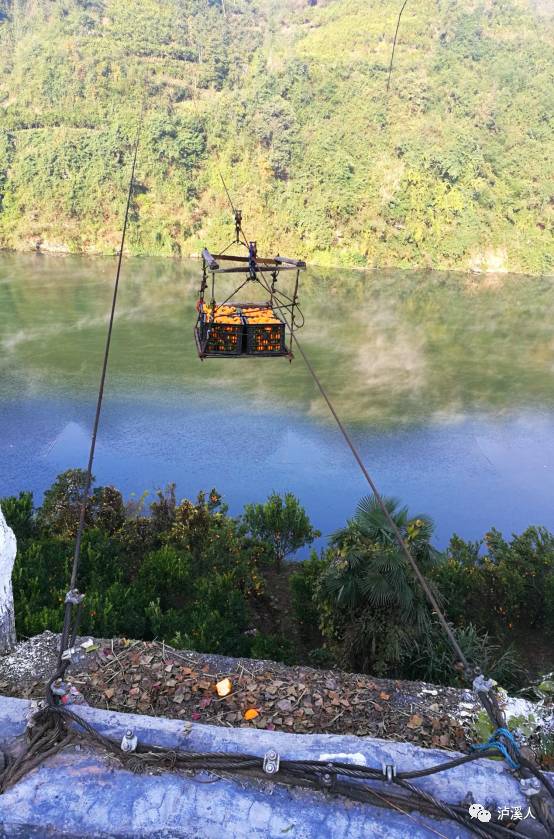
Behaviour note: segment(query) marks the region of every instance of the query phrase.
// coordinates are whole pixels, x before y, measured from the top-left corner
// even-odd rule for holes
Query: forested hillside
[[[131,252],[189,256],[206,243],[216,246],[231,236],[231,222],[219,175],[220,170],[244,213],[246,231],[266,248],[301,255],[323,264],[496,268],[533,273],[554,271],[553,219],[554,215],[554,27],[551,2],[544,0],[418,0],[407,4],[401,24],[390,91],[387,96],[387,73],[400,0],[57,0],[0,0],[0,246],[113,253],[119,238],[134,135],[144,98],[145,116],[128,248]]]

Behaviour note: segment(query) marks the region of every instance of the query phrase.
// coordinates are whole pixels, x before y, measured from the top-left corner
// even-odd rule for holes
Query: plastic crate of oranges
[[[238,354],[242,353],[243,335],[243,320],[240,312],[236,306],[229,305],[215,306],[215,316],[212,312],[212,307],[205,303],[201,307],[201,321],[200,326],[202,341],[205,345],[205,354]]]
[[[286,352],[285,345],[285,324],[275,314],[272,308],[268,306],[245,306],[241,308],[242,314],[245,322],[247,354],[282,354]]]

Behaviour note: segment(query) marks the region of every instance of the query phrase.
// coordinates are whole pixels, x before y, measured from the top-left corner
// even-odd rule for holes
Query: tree
[[[273,550],[277,565],[281,566],[285,558],[298,550],[302,547],[313,542],[321,533],[313,528],[307,514],[297,498],[291,492],[285,493],[283,497],[274,492],[268,498],[264,504],[247,504],[244,509],[243,520],[250,533],[255,537],[269,543]]]
[[[60,474],[52,486],[45,492],[42,506],[39,511],[37,519],[40,528],[48,530],[61,536],[74,536],[77,532],[81,507],[84,498],[86,486],[86,472],[82,469],[70,469]],[[90,524],[90,503],[88,501],[85,521]]]
[[[398,667],[407,655],[415,638],[420,637],[429,629],[431,616],[427,602],[380,506],[373,497],[365,497],[359,504],[354,518],[342,529],[333,535],[327,555],[327,567],[319,581],[319,599],[323,633],[342,664],[358,670],[385,673]],[[399,508],[397,499],[385,498],[385,505],[423,573],[429,572],[441,556],[430,544],[434,526],[427,516],[410,517],[406,507]]]

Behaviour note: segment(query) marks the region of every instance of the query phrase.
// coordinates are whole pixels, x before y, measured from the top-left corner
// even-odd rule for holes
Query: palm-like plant
[[[346,526],[332,536],[330,551],[331,561],[322,581],[322,594],[328,602],[328,610],[334,616],[332,633],[339,643],[343,660],[354,667],[384,671],[400,662],[412,640],[429,628],[431,615],[427,603],[399,546],[392,528],[378,502],[372,497],[365,497],[360,502],[354,517]],[[430,543],[434,528],[432,520],[426,516],[411,517],[406,507],[401,507],[395,498],[384,498],[386,508],[424,574],[439,560],[440,555]]]

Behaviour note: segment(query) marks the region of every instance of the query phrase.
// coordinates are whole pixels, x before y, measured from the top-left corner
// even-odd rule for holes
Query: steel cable
[[[124,248],[128,225],[130,208],[133,192],[138,152],[142,131],[146,97],[145,91],[142,101],[134,147],[121,240],[115,277],[98,392],[83,493],[76,536],[70,585],[71,593],[75,590],[77,583],[82,539],[85,527],[86,512],[92,483],[92,473],[103,400],[119,286]],[[72,631],[71,629],[71,619],[74,603],[66,600],[63,626],[61,638],[57,670],[47,685],[47,701],[53,702],[51,687],[54,681],[63,676],[69,663],[62,658],[65,649],[74,644],[77,635],[80,612],[80,603]],[[71,636],[71,644],[67,643]]]
[[[134,752],[124,752],[117,741],[100,733],[78,714],[65,707],[48,705],[34,714],[27,751],[9,766],[0,777],[0,793],[17,782],[25,773],[72,743],[78,738],[101,747],[130,771],[141,774],[149,770],[197,772],[201,771],[216,772],[225,777],[233,778],[237,775],[336,794],[355,800],[396,809],[411,818],[409,811],[416,810],[435,818],[447,818],[461,824],[476,835],[486,839],[499,839],[504,836],[518,839],[522,834],[508,830],[496,822],[478,826],[472,822],[468,812],[462,806],[446,804],[403,779],[401,772],[391,782],[404,789],[407,795],[396,795],[391,789],[381,793],[359,781],[385,781],[383,772],[370,767],[357,767],[350,764],[318,761],[282,760],[277,775],[268,776],[263,770],[263,758],[247,754],[231,754],[223,752],[205,753],[182,751],[156,746],[139,744]],[[462,758],[420,771],[428,775],[466,761]]]

